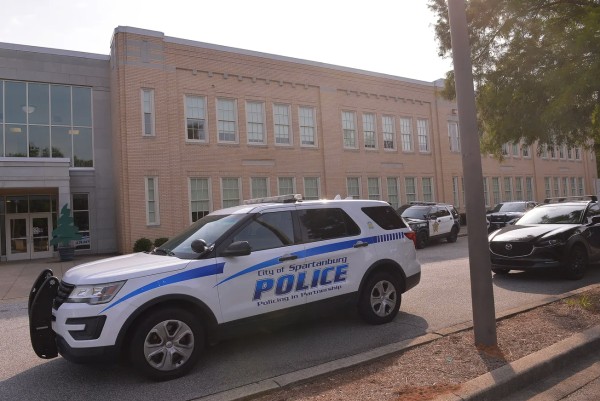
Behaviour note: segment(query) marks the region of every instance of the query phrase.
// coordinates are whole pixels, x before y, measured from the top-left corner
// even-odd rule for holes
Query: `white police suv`
[[[366,322],[380,324],[391,321],[399,310],[402,293],[419,284],[421,271],[414,247],[414,233],[386,202],[366,200],[336,200],[302,201],[300,195],[262,203],[254,203],[215,211],[196,222],[182,233],[151,252],[124,255],[77,266],[67,271],[61,282],[48,270],[42,273],[32,288],[29,307],[30,333],[34,350],[41,358],[53,358],[60,354],[67,359],[78,362],[128,358],[144,375],[157,380],[172,379],[186,374],[199,359],[203,348],[239,325],[331,304],[339,300],[352,302]]]

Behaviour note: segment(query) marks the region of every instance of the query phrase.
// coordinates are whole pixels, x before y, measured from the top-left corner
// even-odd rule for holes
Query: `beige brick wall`
[[[346,177],[361,177],[361,195],[366,198],[368,177],[379,177],[381,199],[388,200],[386,177],[401,178],[401,201],[405,200],[403,177],[424,177],[434,177],[434,199],[453,203],[452,176],[462,177],[462,159],[460,154],[449,152],[448,121],[457,121],[456,105],[437,98],[434,84],[272,56],[165,37],[155,32],[117,28],[113,41],[112,58],[114,147],[116,164],[120,251],[129,253],[135,240],[143,236],[150,238],[170,237],[191,223],[188,181],[190,177],[205,177],[211,179],[211,210],[221,208],[221,177],[241,178],[242,199],[250,198],[250,177],[269,177],[270,195],[277,195],[277,177],[295,177],[296,192],[303,193],[303,177],[319,177],[321,198],[332,198],[338,194],[346,196]],[[536,200],[543,198],[543,175],[584,177],[586,190],[591,188],[595,173],[595,163],[585,151],[581,161],[544,161],[535,156],[530,159],[508,158],[502,162],[483,156],[483,176],[535,176]],[[207,143],[186,142],[184,95],[203,96],[206,100]],[[216,102],[218,98],[236,99],[238,144],[218,143]],[[250,145],[247,140],[246,101],[264,102],[266,145]],[[284,147],[274,143],[273,103],[290,104],[293,145]],[[147,226],[144,177],[159,177],[160,226]],[[300,146],[298,112],[300,106],[315,107],[317,147]],[[156,136],[142,137],[141,88],[154,89]],[[352,111],[356,114],[357,149],[343,148],[341,111]],[[362,113],[373,113],[376,117],[377,146],[375,150],[365,149],[362,125]],[[382,115],[394,116],[396,136],[394,150],[383,149]],[[414,152],[403,152],[400,143],[400,117],[411,118]],[[428,119],[430,151],[425,154],[418,151],[416,119]]]

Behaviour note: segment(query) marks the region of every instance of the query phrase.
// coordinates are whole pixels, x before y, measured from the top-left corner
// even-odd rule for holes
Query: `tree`
[[[74,224],[74,220],[71,214],[71,210],[67,207],[66,203],[61,210],[61,214],[57,221],[57,227],[53,230],[52,235],[52,239],[49,244],[56,245],[68,246],[72,242],[81,239],[81,235],[78,233],[79,229]]]
[[[501,144],[523,142],[528,145],[538,142],[538,152],[544,144],[590,147],[592,140],[600,145],[600,0],[469,0],[467,4],[467,15],[472,53],[473,71],[477,93],[476,98],[483,150],[500,156]],[[445,0],[429,0],[429,8],[438,15],[435,27],[441,57],[451,56],[451,47],[447,5]],[[453,73],[449,71],[442,95],[450,100],[455,96]]]

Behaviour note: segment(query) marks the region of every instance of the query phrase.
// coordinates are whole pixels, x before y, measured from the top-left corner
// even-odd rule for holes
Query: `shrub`
[[[134,252],[150,252],[152,249],[153,245],[151,240],[147,238],[143,237],[135,241],[133,249]]]
[[[159,247],[169,240],[169,238],[163,237],[162,237],[154,240],[154,247]]]

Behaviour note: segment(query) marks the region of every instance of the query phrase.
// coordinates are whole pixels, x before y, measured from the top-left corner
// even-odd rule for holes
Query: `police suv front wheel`
[[[165,308],[146,315],[138,324],[132,338],[130,352],[132,364],[143,374],[154,380],[169,380],[183,376],[193,368],[199,357],[204,344],[204,331],[200,322],[190,313],[184,310],[172,308]]]
[[[386,272],[379,272],[370,277],[360,295],[358,306],[359,313],[364,320],[371,324],[382,324],[387,323],[394,319],[399,310],[401,302],[400,284],[397,278]]]

